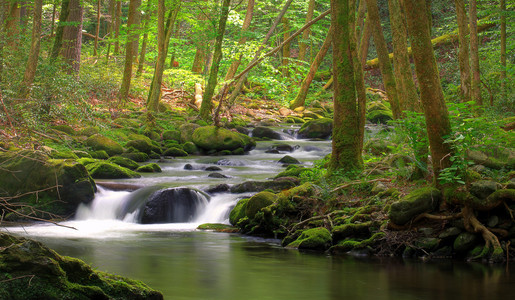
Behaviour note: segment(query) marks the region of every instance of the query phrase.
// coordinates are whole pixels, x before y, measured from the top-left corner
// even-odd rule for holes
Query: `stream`
[[[285,140],[258,142],[256,149],[244,156],[192,156],[159,162],[163,173],[144,174],[142,178],[108,181],[144,187],[133,192],[108,190],[100,187],[92,204],[79,206],[75,220],[61,223],[76,229],[45,224],[37,224],[32,226],[3,228],[8,232],[37,239],[61,254],[80,258],[97,269],[137,279],[162,292],[166,299],[420,299],[510,299],[515,293],[515,277],[509,272],[515,265],[490,265],[443,260],[427,262],[389,258],[341,257],[282,248],[279,240],[257,238],[240,235],[196,230],[198,225],[204,223],[228,223],[229,212],[239,199],[251,194],[218,193],[210,197],[200,193],[194,211],[176,207],[174,213],[188,214],[177,222],[157,224],[140,224],[140,209],[136,202],[158,188],[190,187],[201,190],[220,184],[235,184],[250,180],[265,180],[274,176],[285,168],[277,160],[289,154],[308,166],[332,151],[330,141],[315,141],[299,140],[284,134]],[[293,145],[295,149],[292,153],[266,153],[277,143]],[[204,169],[216,165],[227,178],[208,177],[212,172]]]

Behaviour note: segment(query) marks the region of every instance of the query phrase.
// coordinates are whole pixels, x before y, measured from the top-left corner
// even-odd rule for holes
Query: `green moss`
[[[91,158],[80,158],[76,160],[78,161],[77,162],[85,166],[87,166],[89,164],[99,162],[99,160]]]
[[[293,165],[289,165],[286,169],[285,171],[281,172],[277,175],[276,174],[275,178],[286,177],[299,177],[301,173],[307,170],[309,170],[308,169],[302,166]]]
[[[439,205],[442,195],[440,191],[433,187],[425,187],[413,191],[403,199],[392,204],[389,214],[389,218],[393,223],[401,225],[405,224],[418,214],[435,210]]]
[[[192,142],[185,142],[185,143],[181,145],[183,150],[188,154],[193,154],[198,153],[198,149],[194,143]]]
[[[155,163],[151,163],[146,165],[138,167],[136,170],[138,172],[154,173],[158,173],[162,172],[161,168]]]
[[[76,154],[71,151],[55,151],[50,154],[50,156],[51,158],[56,159],[74,159],[74,160],[79,158]]]
[[[51,128],[58,131],[63,132],[71,136],[77,135],[76,134],[76,132],[71,126],[67,125],[54,125],[56,126],[52,126]]]
[[[303,231],[301,235],[294,241],[286,246],[289,247],[301,249],[318,250],[326,250],[331,246],[332,240],[330,232],[324,227],[318,227]]]
[[[174,141],[180,142],[181,138],[181,132],[180,132],[176,130],[168,130],[163,132],[162,137],[163,141],[173,140]]]
[[[113,163],[105,162],[97,162],[87,165],[86,167],[89,172],[93,178],[98,179],[111,179],[132,178],[137,178],[141,177],[141,175],[131,170],[117,165]]]
[[[230,223],[233,225],[237,225],[240,220],[245,217],[246,217],[245,213],[246,207],[246,205],[250,198],[246,198],[244,199],[239,200],[235,207],[231,210],[229,218]]]
[[[345,240],[341,241],[330,249],[331,253],[337,254],[338,253],[344,253],[350,251],[354,249],[361,249],[366,248],[372,246],[379,240],[385,236],[385,232],[378,232],[374,234],[369,238],[361,241],[355,240]]]
[[[319,118],[321,119],[311,120],[307,122],[302,125],[298,132],[299,137],[304,138],[316,138],[325,139],[330,137],[332,133],[332,123],[333,123],[332,119],[326,118]]]
[[[252,219],[256,214],[259,211],[263,208],[272,204],[276,199],[277,201],[277,196],[273,193],[265,191],[258,193],[250,198],[246,205],[245,211],[245,215]]]
[[[108,159],[109,157],[108,153],[104,150],[97,150],[99,151],[95,151],[89,152],[90,156],[95,159]]]
[[[134,161],[139,162],[144,162],[149,160],[149,156],[145,153],[141,152],[127,152],[129,153],[124,153],[120,155],[123,157],[128,158]]]
[[[108,162],[110,162],[119,165],[119,166],[127,168],[131,170],[137,170],[135,169],[139,168],[139,164],[133,160],[125,157],[119,156],[114,156],[110,158],[109,157]]]
[[[101,135],[97,134],[94,135],[89,137],[85,142],[86,145],[96,151],[99,150],[104,150],[110,156],[112,156],[123,153],[123,147],[115,141],[111,139]]]
[[[175,147],[171,147],[169,148],[163,152],[163,156],[167,156],[178,157],[188,156],[188,153],[185,151],[179,148]]]
[[[368,222],[352,224],[347,224],[335,226],[332,230],[332,233],[334,241],[339,241],[345,239],[349,237],[366,237],[370,235],[370,228],[376,225],[371,221]]]
[[[199,147],[207,151],[213,150],[216,151],[229,150],[231,151],[239,148],[243,148],[247,151],[255,147],[255,141],[246,135],[226,129],[213,126],[198,127],[193,133],[192,138],[193,143]]]
[[[205,223],[207,224],[202,224],[197,227],[198,230],[210,230],[218,232],[228,232],[230,233],[237,232],[240,230],[239,229],[230,225],[217,223]]]
[[[79,158],[91,158],[91,155],[85,151],[77,150],[73,150],[72,152]]]

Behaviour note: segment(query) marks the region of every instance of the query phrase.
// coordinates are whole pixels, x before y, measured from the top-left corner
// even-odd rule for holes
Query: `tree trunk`
[[[290,46],[291,44],[292,43],[288,42],[283,46],[282,51],[281,69],[283,77],[287,77],[289,76],[288,67],[290,55]],[[289,37],[290,35],[290,28],[289,19],[284,17],[282,21],[284,26],[283,31],[283,38],[285,42]]]
[[[304,61],[306,59],[307,47],[307,42],[309,38],[310,32],[311,31],[309,28],[303,32],[301,40],[299,43],[299,49],[298,60]],[[307,24],[308,23],[312,20],[314,13],[315,4],[315,0],[309,0],[308,9],[306,15],[306,19],[305,23]]]
[[[40,49],[41,35],[42,11],[43,0],[35,0],[34,5],[33,26],[32,31],[31,46],[27,63],[24,75],[23,83],[19,95],[20,98],[26,98],[30,92],[30,88],[33,83],[36,72],[38,61]]]
[[[445,143],[445,137],[450,135],[451,130],[447,108],[445,104],[436,61],[432,47],[427,14],[425,0],[404,0],[404,4],[411,44],[413,49],[413,56],[415,67],[420,89],[420,96],[424,110],[427,132],[430,146],[435,182],[438,177],[441,170],[450,166],[450,158],[452,151],[449,143]]]
[[[177,63],[175,60],[176,56],[176,52],[177,44],[175,41],[172,45],[172,52],[170,56],[169,64],[169,68],[171,68],[178,67]],[[179,35],[181,27],[181,23],[179,22],[176,27],[174,34],[174,38],[176,41],[179,37]]]
[[[151,7],[148,3],[147,6],[142,22],[143,22],[143,29],[144,33],[143,38],[141,49],[139,54],[138,67],[136,74],[136,77],[138,77],[142,74],[145,60],[147,44],[148,42],[148,31],[152,12]]]
[[[220,17],[218,25],[215,43],[214,48],[212,64],[210,70],[208,81],[203,98],[202,103],[199,114],[202,119],[207,121],[212,112],[212,98],[217,83],[217,79],[219,67],[222,56],[222,44],[229,12],[230,0],[223,0]]]
[[[51,61],[55,61],[59,55],[63,42],[63,35],[64,29],[67,23],[66,21],[68,18],[69,12],[69,8],[70,0],[63,0],[62,3],[60,12],[59,17],[59,21],[56,30],[55,38],[54,43],[52,50],[50,54],[50,59]]]
[[[459,54],[460,78],[460,82],[461,84],[460,89],[462,102],[467,102],[471,100],[471,81],[470,66],[469,61],[470,59],[469,54],[468,23],[464,0],[455,0],[458,27],[459,37]]]
[[[108,33],[109,39],[112,39],[114,35],[115,29],[115,15],[116,7],[115,0],[109,0],[109,8],[110,20],[108,28]],[[112,43],[110,40],[108,43],[106,54],[106,62],[107,64],[109,60]]]
[[[175,22],[180,8],[181,1],[177,1],[174,8],[168,9],[168,15],[165,21],[165,10],[166,12],[165,0],[158,0],[158,22],[157,26],[158,32],[158,56],[156,62],[153,79],[151,84],[147,101],[147,109],[158,112],[158,110],[161,93],[162,78],[166,60],[167,52],[171,34]]]
[[[80,68],[80,64],[82,41],[82,32],[83,10],[81,4],[81,0],[69,0],[69,8],[68,6],[69,13],[66,20],[67,24],[63,29],[62,42],[62,46],[60,50],[60,54],[63,58],[66,65],[65,69],[68,74],[74,74],[78,75]]]
[[[482,102],[480,86],[481,83],[480,78],[480,74],[479,57],[478,48],[479,44],[478,37],[477,14],[477,9],[476,0],[470,0],[469,5],[470,37],[470,45],[471,67],[472,74],[471,91],[471,98],[476,104],[481,106],[483,104]]]
[[[302,82],[299,91],[290,107],[292,109],[299,107],[304,106],[306,97],[311,83],[314,78],[316,72],[321,64],[329,49],[331,45],[332,41],[332,31],[331,26],[321,47],[311,65],[308,73]]]
[[[349,0],[331,0],[331,22],[333,29],[333,60],[334,94],[334,109],[332,151],[331,159],[329,165],[329,171],[334,172],[340,170],[348,172],[362,169],[363,164],[359,144],[359,119],[357,107],[353,64],[351,50],[351,36],[349,25],[350,21],[349,6]]]
[[[377,4],[377,0],[367,0],[368,20],[372,26],[372,34],[376,51],[378,55],[380,68],[384,85],[391,107],[394,119],[399,119],[401,111],[399,105],[399,101],[397,91],[396,82],[391,63],[389,58],[387,46],[384,38]]]
[[[52,5],[52,16],[51,23],[50,36],[53,36],[54,32],[55,23],[56,13],[56,5],[55,1]]]
[[[501,69],[500,77],[501,85],[501,96],[504,101],[508,100],[507,99],[506,82],[506,66],[507,68],[506,59],[506,12],[507,14],[505,0],[500,0],[501,18],[500,34],[501,40],[501,51],[500,55]]]
[[[362,66],[365,66],[367,63],[367,57],[369,48],[370,40],[372,33],[372,26],[371,22],[367,19],[365,23],[359,46],[359,55],[360,61]],[[367,0],[363,0],[361,1],[365,1]]]
[[[115,38],[114,47],[114,53],[115,55],[119,55],[120,49],[119,36],[121,24],[121,0],[120,1],[116,1],[115,9],[114,22],[114,40]]]
[[[252,19],[255,0],[249,0],[248,2],[246,16],[241,30],[242,36],[238,42],[238,47],[243,46],[246,42],[247,38],[246,33],[250,26]],[[242,56],[241,53],[238,53],[233,60],[229,68],[225,77],[225,81],[232,79],[236,73],[241,61]]]
[[[100,15],[101,1],[99,0],[97,0],[97,16],[96,31],[94,45],[94,56],[97,56],[98,43],[100,27]]]
[[[197,43],[196,51],[191,71],[196,74],[203,74],[204,68],[205,64],[206,66],[207,52],[208,46],[206,40],[207,37],[203,37],[201,38],[196,38],[196,45]],[[200,23],[202,23],[207,20],[207,16],[204,12],[200,12],[197,18]],[[204,2],[209,0],[203,0]]]
[[[139,18],[136,16],[139,15],[139,8],[141,4],[141,0],[131,0],[129,4],[128,20],[127,27],[128,28],[126,45],[124,73],[123,74],[122,82],[118,97],[120,102],[129,100],[128,99],[132,74],[133,55],[134,49],[134,43],[133,43],[137,36],[137,30]]]
[[[20,4],[16,1],[9,1],[8,7],[8,11],[5,22],[6,33],[7,47],[9,51],[16,52],[17,50],[20,38]]]
[[[401,8],[399,0],[388,0],[390,20],[392,31],[394,52],[395,74],[396,79],[401,112],[406,109],[412,111],[419,111],[419,100],[417,90],[413,78],[407,47],[407,32],[404,13]]]

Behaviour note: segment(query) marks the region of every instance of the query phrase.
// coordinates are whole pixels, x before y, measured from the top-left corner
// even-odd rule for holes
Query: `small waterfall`
[[[81,204],[77,210],[75,220],[124,220],[129,222],[132,221],[129,215],[129,219],[125,219],[126,215],[125,213],[122,219],[120,216],[128,200],[128,196],[132,193],[124,191],[113,191],[105,189],[97,185],[98,190],[93,201],[88,205]]]
[[[193,221],[199,223],[222,223],[229,224],[229,215],[231,210],[236,204],[238,200],[241,195],[227,194],[219,194],[212,197],[202,213]]]

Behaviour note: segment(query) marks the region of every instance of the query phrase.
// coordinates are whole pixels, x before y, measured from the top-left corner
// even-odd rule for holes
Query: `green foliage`
[[[408,144],[415,159],[416,167],[427,172],[427,150],[429,146],[425,124],[425,118],[423,113],[412,112],[410,111],[404,111],[405,117],[395,121],[397,134],[406,138],[408,142]]]

